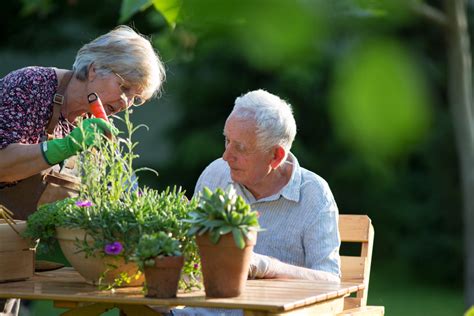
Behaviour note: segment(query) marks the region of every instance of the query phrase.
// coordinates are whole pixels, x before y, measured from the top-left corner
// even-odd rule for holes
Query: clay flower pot
[[[245,286],[248,274],[251,256],[257,237],[257,231],[249,232],[250,239],[245,239],[246,244],[244,249],[239,249],[236,245],[232,233],[226,234],[221,236],[217,244],[212,243],[207,233],[200,236],[196,236],[196,239],[200,255],[206,296],[220,298],[240,296]]]
[[[156,257],[154,266],[145,266],[144,270],[146,283],[147,297],[158,298],[171,298],[176,297],[179,282],[181,275],[181,270],[184,264],[184,256],[171,256],[169,257]]]
[[[108,256],[102,257],[98,256],[94,257],[85,257],[85,252],[79,252],[80,250],[76,245],[77,240],[82,241],[85,237],[85,231],[81,229],[75,229],[56,227],[56,236],[62,251],[66,258],[79,274],[85,278],[86,282],[95,285],[102,284],[113,284],[115,279],[119,278],[121,273],[126,272],[129,276],[133,276],[139,271],[138,266],[135,262],[130,262],[126,263],[122,257]],[[145,280],[143,274],[137,279],[133,277],[130,283],[122,284],[119,286],[141,286]],[[92,244],[93,239],[88,237],[87,241]],[[104,279],[100,280],[103,275]],[[118,268],[112,268],[114,266]]]

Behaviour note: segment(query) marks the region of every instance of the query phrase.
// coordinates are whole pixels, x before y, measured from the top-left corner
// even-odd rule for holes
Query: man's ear
[[[270,165],[272,168],[273,169],[277,169],[283,162],[286,156],[286,151],[282,146],[278,145],[274,147],[272,151],[273,156]]]
[[[87,72],[88,81],[92,82],[97,77],[97,73],[95,68],[94,63],[91,63],[88,67],[88,74]]]

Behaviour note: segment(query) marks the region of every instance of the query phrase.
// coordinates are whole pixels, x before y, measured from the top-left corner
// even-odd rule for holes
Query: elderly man
[[[256,90],[237,98],[233,110],[229,116],[224,127],[225,149],[223,156],[210,164],[201,175],[196,186],[195,193],[200,192],[205,185],[212,190],[218,187],[226,188],[231,183],[252,207],[260,212],[259,223],[266,231],[259,233],[257,244],[254,250],[250,277],[263,278],[295,278],[299,279],[340,281],[340,263],[339,252],[340,240],[338,232],[338,210],[332,194],[326,181],[314,173],[299,166],[297,159],[290,151],[296,132],[296,125],[290,105],[278,97],[263,90]]]
[[[259,233],[252,260],[249,278],[291,278],[298,279],[340,281],[340,260],[339,253],[340,239],[338,231],[338,209],[328,185],[325,180],[314,173],[299,166],[297,159],[290,151],[296,132],[296,125],[290,105],[278,97],[263,90],[256,90],[237,98],[233,110],[229,116],[224,127],[225,149],[223,156],[210,164],[200,176],[195,189],[196,194],[206,186],[212,190],[233,185],[239,194],[255,209],[260,212],[259,223],[266,230]],[[242,311],[226,310],[185,309],[175,311],[175,315],[239,315]]]

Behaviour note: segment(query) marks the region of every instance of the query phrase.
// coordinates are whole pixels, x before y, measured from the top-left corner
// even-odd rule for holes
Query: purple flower
[[[199,265],[198,264],[194,264],[194,268],[196,271],[199,267]]]
[[[121,243],[117,241],[106,245],[104,249],[105,253],[109,255],[116,255],[120,254],[123,250],[123,247]]]
[[[82,201],[79,200],[75,202],[76,206],[83,207],[88,207],[93,206],[93,203],[90,201],[86,201],[88,200]]]

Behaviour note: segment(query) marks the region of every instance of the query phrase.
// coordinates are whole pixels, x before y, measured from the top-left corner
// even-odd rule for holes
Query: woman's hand
[[[118,135],[118,130],[109,123],[102,119],[96,118],[92,118],[90,119],[86,119],[81,122],[80,126],[76,127],[69,135],[61,139],[54,139],[41,144],[41,150],[45,159],[48,164],[53,165],[58,163],[74,155],[78,152],[82,150],[84,145],[87,148],[94,146],[98,138],[97,135]]]

